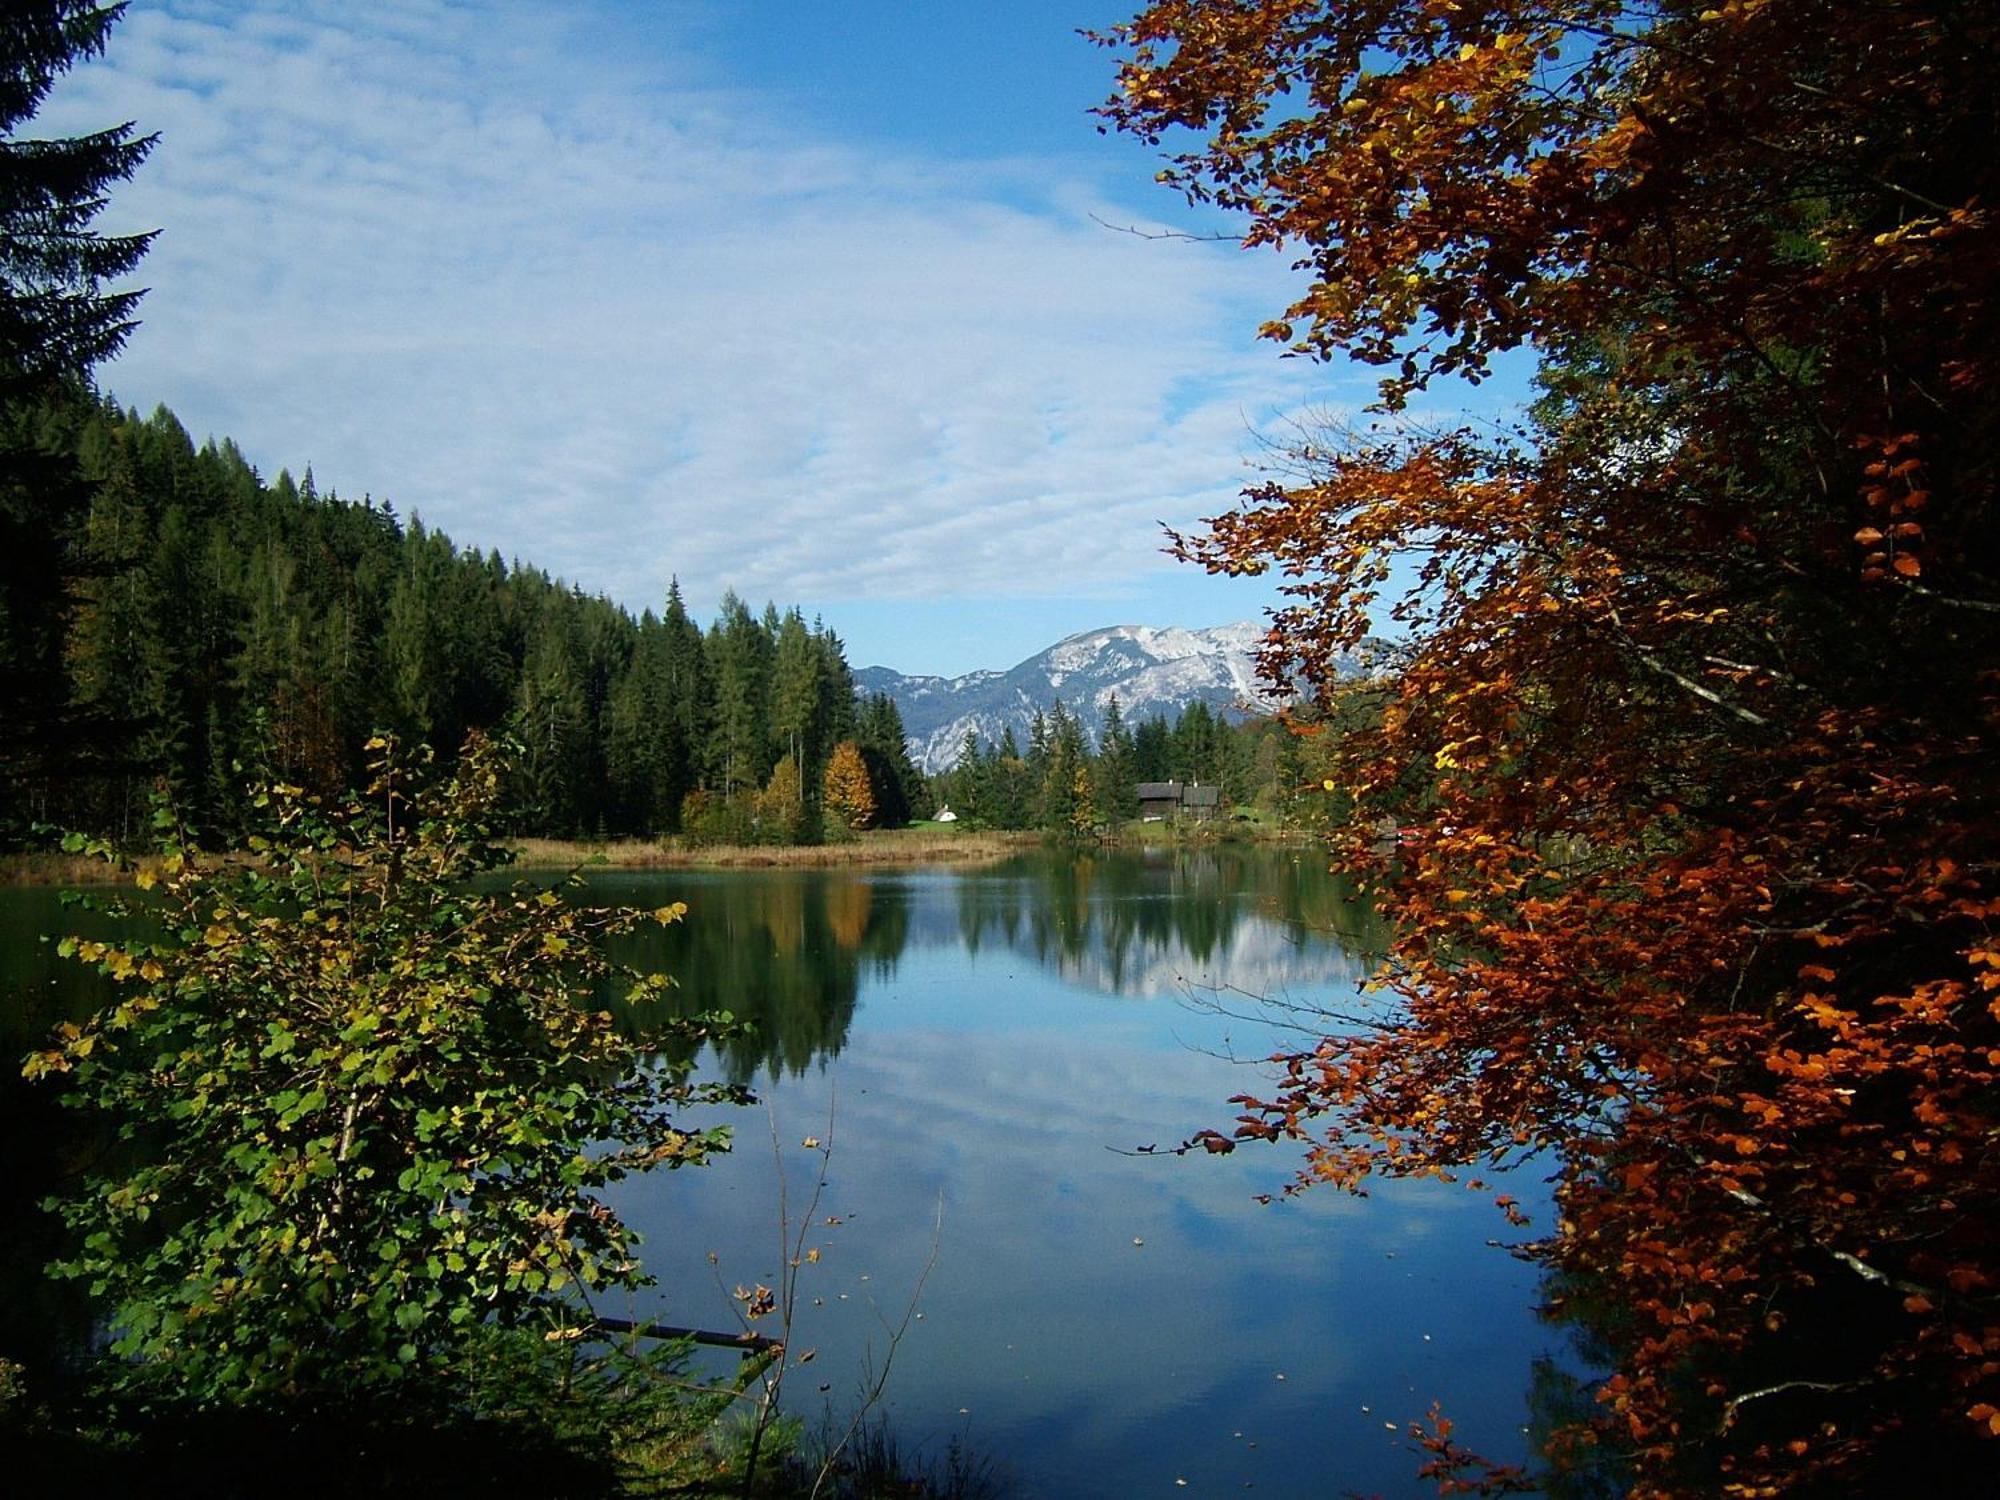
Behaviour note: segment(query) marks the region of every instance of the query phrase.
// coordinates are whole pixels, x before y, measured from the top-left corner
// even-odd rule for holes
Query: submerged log
[[[783,1340],[746,1331],[734,1334],[608,1317],[594,1319],[594,1328],[611,1333],[632,1334],[642,1337],[676,1340],[684,1339],[702,1345],[735,1349],[747,1354],[760,1353],[783,1348]]]

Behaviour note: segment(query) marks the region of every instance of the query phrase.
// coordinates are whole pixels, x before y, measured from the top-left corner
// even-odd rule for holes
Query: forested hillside
[[[283,472],[267,483],[230,442],[197,445],[164,408],[148,418],[84,397],[45,402],[32,440],[73,494],[56,526],[40,684],[29,723],[9,727],[32,751],[7,758],[11,784],[0,788],[0,838],[19,838],[36,821],[133,835],[158,788],[195,827],[226,836],[235,825],[246,771],[265,768],[308,789],[333,792],[354,778],[364,740],[380,729],[451,752],[471,729],[508,731],[519,741],[523,832],[647,835],[680,829],[684,812],[714,836],[811,837],[823,773],[841,741],[856,740],[870,771],[877,818],[904,816],[919,781],[902,750],[902,725],[886,699],[859,705],[839,637],[794,609],[754,614],[732,594],[704,633],[671,588],[660,609],[639,615],[526,564],[468,547],[366,498],[354,503]]]

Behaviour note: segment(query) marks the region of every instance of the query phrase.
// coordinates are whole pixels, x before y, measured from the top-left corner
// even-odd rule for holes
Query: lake
[[[1547,1231],[1539,1184],[1506,1184],[1537,1216],[1532,1230],[1510,1232],[1487,1195],[1441,1184],[1382,1183],[1364,1200],[1319,1191],[1260,1205],[1287,1182],[1296,1155],[1283,1146],[1185,1157],[1130,1154],[1230,1120],[1229,1095],[1261,1087],[1260,1059],[1285,1040],[1286,1005],[1352,1006],[1383,934],[1306,850],[1230,847],[1080,857],[1040,853],[975,871],[592,872],[590,891],[609,902],[688,902],[687,922],[635,944],[625,958],[678,976],[675,1009],[729,1008],[756,1028],[700,1065],[753,1086],[765,1105],[736,1114],[737,1150],[710,1167],[631,1180],[617,1194],[661,1283],[648,1301],[599,1312],[732,1330],[731,1288],[778,1284],[786,1222],[818,1256],[800,1268],[792,1353],[816,1352],[788,1375],[788,1404],[807,1418],[852,1410],[857,1392],[893,1353],[883,1408],[904,1450],[936,1455],[953,1436],[1002,1464],[1019,1496],[1432,1494],[1405,1428],[1439,1402],[1463,1441],[1497,1459],[1520,1460],[1535,1420],[1538,1359],[1562,1353],[1564,1337],[1536,1319],[1537,1273],[1492,1242]],[[19,1054],[46,1024],[90,1000],[86,977],[34,940],[68,921],[48,891],[0,891],[0,1036]],[[31,1282],[37,1235],[11,1235],[0,1338],[22,1344],[74,1334],[78,1313]],[[26,1225],[25,1189],[44,1139],[23,1105],[8,1122],[9,1214]],[[805,1139],[831,1143],[824,1189],[812,1203],[820,1159]]]

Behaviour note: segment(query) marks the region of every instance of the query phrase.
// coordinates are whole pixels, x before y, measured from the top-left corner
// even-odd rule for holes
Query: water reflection
[[[690,906],[686,922],[633,937],[619,950],[622,961],[676,978],[664,1010],[677,1016],[726,1009],[750,1028],[719,1046],[718,1068],[734,1082],[747,1082],[761,1069],[794,1076],[839,1055],[847,1041],[865,977],[889,978],[908,952],[950,949],[976,956],[997,951],[1031,960],[1070,984],[1117,997],[1203,996],[1224,988],[1237,999],[1287,1002],[1365,973],[1385,945],[1379,917],[1326,873],[1310,851],[1249,848],[1097,855],[1034,853],[970,873],[813,871],[590,875],[589,888],[597,900],[656,904],[665,888]],[[634,1029],[646,1029],[646,1015],[622,1008],[608,991],[604,1000]]]
[[[774,1161],[781,1160],[795,1207],[810,1198],[818,1158],[801,1139],[830,1133],[837,1142],[796,1344],[819,1355],[796,1389],[811,1420],[820,1378],[837,1407],[884,1348],[880,1311],[893,1319],[922,1271],[940,1201],[945,1212],[937,1265],[897,1365],[888,1415],[912,1447],[956,1433],[1006,1459],[1028,1493],[1054,1497],[1189,1491],[1421,1494],[1403,1425],[1442,1399],[1474,1446],[1502,1458],[1519,1457],[1527,1361],[1552,1341],[1532,1319],[1533,1272],[1482,1243],[1500,1227],[1483,1199],[1432,1184],[1386,1184],[1366,1203],[1326,1194],[1262,1209],[1253,1200],[1291,1170],[1283,1152],[1134,1160],[1120,1150],[1220,1123],[1244,1077],[1223,1054],[1268,1052],[1268,1033],[1178,1001],[1207,984],[1299,1001],[1339,998],[1380,949],[1381,929],[1306,851],[1248,848],[1073,858],[1034,854],[975,872],[592,872],[596,898],[647,907],[684,899],[688,921],[635,938],[621,957],[679,979],[667,1005],[686,1013],[726,1007],[756,1027],[705,1064],[759,1088],[778,1130],[738,1117],[739,1150],[707,1170],[631,1180],[617,1204],[642,1232],[659,1303],[607,1310],[705,1327],[731,1327],[729,1285],[774,1282],[782,1268]],[[17,1052],[64,1006],[86,1002],[77,971],[31,943],[33,931],[70,925],[49,897],[31,913],[0,898],[0,957],[42,1001],[12,1017]],[[45,1251],[1,1271],[17,1309]]]
[[[1502,1227],[1484,1197],[1431,1183],[1385,1183],[1365,1203],[1330,1193],[1259,1207],[1293,1166],[1282,1151],[1187,1159],[1125,1154],[1226,1120],[1228,1095],[1251,1083],[1226,1057],[1268,1052],[1271,1033],[1179,1000],[1193,984],[1232,982],[1261,993],[1335,1002],[1370,963],[1371,924],[1305,855],[1249,849],[1152,858],[1024,859],[966,874],[803,875],[786,880],[784,921],[738,925],[752,964],[778,964],[786,943],[852,945],[832,968],[859,986],[817,992],[826,1009],[788,1027],[799,1038],[832,1015],[835,1046],[802,1071],[779,1055],[758,1086],[772,1117],[737,1121],[739,1149],[708,1172],[632,1183],[618,1206],[644,1234],[663,1321],[727,1327],[730,1285],[774,1284],[790,1253],[773,1224],[813,1195],[819,1161],[806,1136],[835,1141],[825,1199],[815,1211],[794,1344],[818,1355],[794,1392],[811,1419],[821,1378],[836,1406],[850,1399],[856,1371],[879,1367],[943,1211],[937,1262],[896,1362],[889,1414],[900,1436],[919,1445],[956,1434],[1005,1459],[1027,1495],[1073,1498],[1152,1491],[1423,1494],[1405,1427],[1441,1400],[1470,1444],[1507,1461],[1522,1457],[1527,1363],[1554,1340],[1533,1318],[1533,1271],[1485,1243]],[[692,907],[680,973],[704,968],[700,928],[760,877],[718,876],[671,890]],[[757,996],[704,995],[691,984],[684,1002],[713,998],[746,1012]]]
[[[896,900],[879,900],[876,885],[857,875],[822,871],[747,876],[673,876],[673,895],[689,904],[687,921],[667,928],[651,927],[619,944],[617,958],[637,968],[672,975],[677,985],[660,1005],[677,1016],[725,1009],[750,1028],[720,1043],[719,1067],[733,1081],[746,1081],[761,1068],[796,1074],[841,1053],[852,1025],[863,971],[892,969],[907,941],[907,906]],[[595,898],[617,903],[658,904],[663,876],[593,876],[589,888]],[[644,1031],[647,1017],[607,997],[607,1004],[630,1026]]]
[[[1355,972],[1370,967],[1386,945],[1381,921],[1307,851],[1247,847],[1018,860],[967,876],[957,887],[958,937],[970,953],[997,941],[1055,970],[1067,980],[1114,995],[1158,996],[1224,984],[1244,993],[1277,998],[1328,979],[1328,953],[1345,952]]]
[[[53,889],[0,889],[0,1226],[0,1355],[26,1365],[34,1390],[59,1389],[79,1373],[94,1321],[83,1285],[46,1279],[42,1270],[63,1248],[61,1221],[41,1208],[42,1199],[68,1177],[85,1168],[104,1143],[60,1106],[60,1079],[31,1084],[19,1075],[20,1060],[31,1050],[45,1044],[49,1031],[62,1020],[81,1018],[97,1004],[103,986],[81,965],[59,958],[48,932],[107,933],[107,918],[66,907]]]

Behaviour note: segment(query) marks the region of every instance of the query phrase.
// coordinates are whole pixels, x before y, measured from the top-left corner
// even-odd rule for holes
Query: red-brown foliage
[[[1545,1152],[1559,1163],[1560,1221],[1545,1253],[1568,1274],[1615,1280],[1628,1307],[1600,1432],[1634,1451],[1639,1493],[1869,1492],[1888,1461],[1944,1474],[2000,1431],[2000,755],[2000,520],[1993,505],[2000,422],[1998,7],[1971,0],[1735,0],[1705,5],[1565,0],[1161,0],[1110,39],[1125,55],[1109,119],[1150,139],[1199,132],[1167,174],[1194,197],[1248,215],[1247,241],[1294,248],[1310,284],[1267,335],[1313,356],[1351,354],[1386,366],[1384,423],[1313,446],[1182,550],[1217,571],[1283,573],[1295,602],[1279,617],[1270,666],[1324,685],[1386,606],[1409,641],[1373,729],[1344,741],[1336,780],[1360,811],[1336,858],[1372,882],[1401,934],[1383,983],[1399,1004],[1386,1030],[1334,1035],[1294,1057],[1233,1134],[1308,1141],[1306,1178],[1354,1186],[1369,1172],[1438,1173]],[[1392,414],[1439,375],[1480,378],[1496,354],[1525,344],[1543,357],[1547,396],[1514,436],[1423,432]],[[1373,839],[1381,813],[1420,830],[1397,851]],[[1396,556],[1417,560],[1417,587],[1392,591]]]

